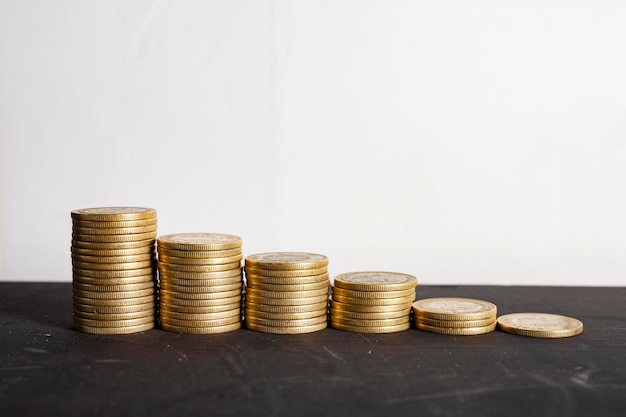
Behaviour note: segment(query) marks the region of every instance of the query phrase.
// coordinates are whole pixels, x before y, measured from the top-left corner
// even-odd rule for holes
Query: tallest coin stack
[[[153,329],[155,322],[155,242],[157,234],[157,218],[155,209],[135,207],[101,207],[73,210],[71,214],[73,224],[71,252],[73,271],[73,304],[74,310],[73,321],[75,329],[83,332],[97,334],[127,334]]]

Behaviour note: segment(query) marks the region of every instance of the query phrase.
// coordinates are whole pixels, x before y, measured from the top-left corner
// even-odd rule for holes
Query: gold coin
[[[274,334],[301,334],[310,333],[322,330],[327,327],[327,322],[325,321],[321,323],[309,326],[287,327],[279,327],[265,326],[258,324],[249,322],[245,322],[245,326],[250,330],[267,333]]]
[[[156,238],[156,232],[149,232],[145,233],[140,233],[120,235],[110,235],[84,234],[72,233],[72,239],[75,241],[104,243],[133,242],[138,241],[142,241]]]
[[[410,312],[412,302],[407,302],[402,304],[386,305],[361,305],[347,304],[330,299],[330,308],[343,311],[349,311],[361,313],[377,313],[397,311],[406,311],[407,316]]]
[[[118,320],[129,320],[146,317],[156,317],[156,312],[154,306],[152,306],[152,309],[141,310],[136,312],[126,313],[118,313],[108,314],[85,312],[79,309],[74,309],[74,316],[86,319],[97,320],[111,321]]]
[[[219,293],[228,292],[236,290],[241,295],[243,287],[243,282],[238,282],[231,284],[222,285],[202,286],[181,286],[175,285],[165,281],[161,281],[160,286],[162,290],[166,290],[175,293]]]
[[[150,311],[155,312],[155,305],[154,301],[141,304],[117,306],[118,305],[108,306],[102,306],[86,304],[80,304],[75,301],[73,305],[74,307],[74,312],[79,311],[90,314],[126,314],[143,312]]]
[[[133,326],[117,327],[110,328],[106,327],[97,327],[82,325],[74,322],[73,328],[78,331],[85,333],[94,334],[104,335],[127,334],[142,332],[153,329],[155,326],[155,322],[151,322],[145,324]]]
[[[307,319],[321,316],[322,315],[326,315],[326,308],[322,306],[322,308],[314,311],[295,313],[280,313],[261,311],[256,310],[248,308],[245,308],[244,313],[246,317],[252,316],[254,317],[275,320],[294,320]]]
[[[241,289],[236,289],[227,291],[217,292],[194,293],[184,292],[178,292],[165,289],[161,288],[159,292],[161,297],[192,300],[212,300],[227,299],[236,296],[241,295],[242,293]]]
[[[156,240],[159,247],[174,250],[186,250],[201,251],[224,250],[238,248],[242,246],[242,241],[240,237],[226,234],[210,233],[180,233],[161,236]]]
[[[157,218],[156,217],[143,220],[119,221],[89,221],[83,220],[73,219],[72,224],[73,227],[100,228],[119,228],[136,227],[151,226],[157,224]]]
[[[236,301],[233,303],[220,305],[204,306],[195,306],[191,305],[187,306],[170,304],[163,300],[159,302],[160,311],[168,314],[174,312],[174,313],[197,314],[210,314],[236,310],[241,311],[241,301]]]
[[[410,324],[410,319],[408,315],[405,317],[389,319],[369,320],[347,318],[336,316],[331,315],[330,320],[331,324],[340,324],[353,326],[366,327],[379,327],[392,326],[406,324]]]
[[[241,254],[228,257],[201,258],[181,257],[173,257],[163,254],[159,252],[159,261],[161,261],[169,264],[188,265],[217,265],[230,264],[234,262],[240,262],[243,256]]]
[[[133,326],[141,325],[155,322],[155,316],[148,316],[134,319],[120,320],[95,320],[74,316],[72,321],[76,324],[85,326],[96,327],[100,327],[113,328]]]
[[[487,301],[464,298],[453,298],[445,297],[443,298],[436,298],[422,299],[413,303],[412,309],[415,315],[428,318],[440,320],[477,320],[495,317],[498,310],[495,305]]]
[[[117,291],[113,292],[97,291],[89,291],[73,288],[73,292],[74,296],[94,300],[108,300],[129,299],[136,298],[153,295],[155,293],[155,289],[151,285],[150,288],[140,290],[128,291]]]
[[[288,286],[293,285],[300,285],[321,284],[319,283],[329,284],[329,274],[325,273],[317,275],[298,277],[269,277],[246,273],[246,280],[249,284],[272,285]]]
[[[196,327],[190,327],[176,326],[171,324],[165,323],[161,323],[161,329],[172,332],[188,334],[215,334],[228,332],[236,330],[241,328],[241,322],[235,323],[223,326]]]
[[[325,299],[320,302],[315,303],[291,306],[285,305],[271,305],[260,303],[255,303],[246,298],[245,303],[245,308],[258,311],[273,313],[283,313],[287,314],[298,313],[302,313],[316,311],[326,311],[327,307],[327,300]]]
[[[327,295],[323,294],[318,296],[302,298],[274,298],[258,297],[252,294],[246,293],[246,301],[249,300],[254,303],[259,304],[264,304],[285,306],[290,305],[294,306],[297,305],[303,305],[320,303],[327,300]]]
[[[156,210],[150,208],[136,207],[98,207],[94,208],[87,208],[72,210],[71,215],[72,219],[84,221],[129,221],[151,219],[156,217]]]
[[[71,240],[72,248],[77,248],[97,250],[114,250],[125,249],[148,248],[153,252],[156,239],[154,238],[135,241],[113,242],[95,242],[75,240]]]
[[[171,264],[159,261],[158,265],[159,269],[167,273],[174,272],[193,272],[197,273],[208,272],[227,271],[235,269],[239,270],[241,266],[239,261],[225,264],[213,265],[191,265]]]
[[[241,303],[242,297],[241,295],[226,298],[212,299],[186,299],[178,297],[173,297],[167,294],[163,294],[161,291],[160,303],[161,307],[164,304],[181,306],[194,307],[201,307],[231,305],[235,303]]]
[[[206,313],[186,313],[174,312],[166,310],[161,310],[160,313],[161,319],[165,318],[172,319],[191,321],[202,321],[222,319],[234,317],[241,319],[241,311],[238,307],[234,309],[220,312]]]
[[[275,270],[252,267],[247,265],[243,268],[245,268],[246,276],[265,277],[284,278],[309,277],[322,275],[328,273],[327,267],[323,267],[319,268],[302,270]]]
[[[153,267],[154,263],[153,261],[126,262],[120,263],[101,263],[87,262],[71,261],[74,268],[86,270],[112,271],[129,270],[134,270]]]
[[[235,323],[241,322],[241,316],[233,316],[225,318],[220,319],[208,320],[183,320],[171,318],[165,316],[161,316],[160,324],[168,324],[176,326],[185,327],[210,327],[223,326]]]
[[[154,282],[150,281],[142,283],[132,284],[124,284],[120,285],[108,284],[87,284],[75,281],[72,284],[73,289],[77,290],[103,292],[127,292],[131,291],[152,289],[153,290],[155,286]]]
[[[365,326],[353,326],[339,323],[335,322],[331,322],[330,324],[332,328],[345,331],[360,333],[380,334],[385,333],[392,333],[406,330],[410,328],[410,322],[403,324],[391,326],[375,326],[371,327]]]
[[[414,322],[417,329],[434,333],[450,335],[461,335],[461,336],[485,334],[493,331],[496,327],[496,322],[490,325],[479,327],[457,328],[430,326],[419,322]]]
[[[154,306],[155,298],[154,294],[150,295],[131,298],[119,299],[100,299],[90,298],[78,296],[74,294],[73,297],[75,307],[78,304],[95,306],[102,307],[112,307],[129,306],[133,306],[141,304],[153,303]]]
[[[404,297],[398,298],[366,298],[344,297],[333,293],[332,298],[334,300],[346,304],[358,305],[377,306],[394,305],[410,303],[414,301],[416,295],[409,295]]]
[[[128,263],[156,260],[153,253],[148,253],[139,255],[119,256],[98,256],[82,255],[72,254],[72,261],[91,263],[105,263],[109,264]]]
[[[159,254],[166,255],[170,257],[191,258],[218,258],[229,257],[243,254],[241,247],[232,249],[224,250],[201,251],[187,250],[172,250],[160,247],[159,248]]]
[[[407,290],[391,291],[370,291],[348,290],[341,288],[337,287],[333,287],[333,295],[338,295],[343,297],[356,298],[401,298],[411,296],[415,297],[415,289],[412,288]]]
[[[246,294],[260,298],[272,298],[289,299],[308,298],[318,296],[328,296],[328,288],[323,288],[315,290],[301,291],[266,291],[248,287],[246,290]]]
[[[83,235],[128,235],[153,232],[156,233],[157,227],[156,223],[154,225],[134,227],[110,228],[91,228],[73,225],[72,232],[76,234]]]
[[[414,276],[402,273],[375,271],[365,271],[361,272],[354,272],[337,275],[334,279],[334,287],[350,290],[365,291],[399,291],[413,289],[417,286],[417,280]]]
[[[123,256],[129,256],[144,255],[149,254],[156,260],[155,252],[153,247],[148,246],[144,247],[127,249],[112,249],[108,250],[102,249],[94,249],[71,247],[71,251],[72,255],[95,256],[100,257]]]
[[[342,310],[331,308],[330,311],[330,317],[345,318],[363,320],[381,320],[401,318],[410,317],[408,308],[402,310],[387,312],[357,312]]]
[[[73,275],[73,283],[94,285],[101,286],[115,286],[126,285],[143,284],[150,283],[154,285],[156,281],[153,274],[148,275],[140,276],[137,277],[119,278],[102,278],[84,277],[77,275]]]
[[[304,327],[318,324],[322,323],[326,323],[327,319],[327,315],[324,313],[323,315],[316,317],[306,319],[284,320],[279,320],[267,319],[254,316],[250,315],[246,315],[245,318],[246,323],[251,323],[264,326],[277,327],[287,328],[290,327]]]
[[[189,287],[200,288],[205,287],[218,288],[227,285],[236,285],[243,286],[243,282],[242,278],[237,276],[219,279],[206,280],[196,279],[198,280],[184,279],[180,279],[170,278],[166,276],[161,276],[161,286],[165,288],[172,286],[181,287]]]
[[[307,270],[327,267],[328,263],[328,258],[323,255],[311,253],[295,252],[274,252],[270,253],[264,253],[251,255],[245,258],[245,264],[247,267],[273,270]]]
[[[426,325],[438,327],[460,328],[475,327],[482,327],[490,325],[495,322],[495,317],[491,318],[476,320],[439,320],[426,318],[419,316],[415,316],[415,321]]]
[[[243,275],[240,267],[224,271],[202,272],[193,272],[171,271],[161,268],[158,273],[163,280],[164,278],[171,279],[179,279],[192,282],[196,281],[205,280],[224,279],[238,277],[238,279],[242,279]]]
[[[497,322],[500,329],[506,332],[525,336],[543,338],[559,338],[575,336],[583,332],[583,323],[577,319],[561,315],[542,313],[516,313],[504,315],[497,318]]]
[[[149,275],[154,277],[155,271],[152,267],[146,268],[123,270],[112,271],[102,270],[98,270],[82,269],[75,267],[72,269],[74,277],[80,277],[84,278],[88,277],[95,278],[101,278],[105,279],[118,278],[144,277]]]
[[[265,291],[295,292],[309,291],[316,290],[325,289],[327,293],[330,286],[330,281],[328,280],[315,283],[308,284],[294,285],[270,284],[262,283],[257,282],[248,280],[247,288],[260,290]]]

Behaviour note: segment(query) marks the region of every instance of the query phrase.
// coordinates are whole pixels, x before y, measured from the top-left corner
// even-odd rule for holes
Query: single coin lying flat
[[[501,316],[497,319],[498,327],[503,331],[514,334],[532,337],[543,338],[559,338],[575,336],[583,332],[583,323],[576,319],[569,317],[560,315],[543,313],[515,313]]]

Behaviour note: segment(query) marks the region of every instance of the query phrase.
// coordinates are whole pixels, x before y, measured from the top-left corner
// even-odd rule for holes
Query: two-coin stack
[[[242,241],[240,237],[226,234],[210,233],[183,233],[162,236],[157,239],[158,264],[160,283],[159,314],[161,327],[165,330],[181,333],[198,334],[206,334],[223,333],[241,328],[241,307],[243,280],[241,268],[242,250]]]
[[[73,224],[71,252],[73,269],[73,322],[75,330],[95,334],[127,334],[153,329],[155,322],[155,263],[154,246],[157,233],[157,218],[155,209],[135,207],[100,207],[72,210],[71,215]]]
[[[274,252],[248,256],[245,260],[245,268],[247,284],[245,298],[245,322],[248,329],[267,333],[284,334],[298,334],[314,332],[327,328],[327,307],[330,282],[327,269],[328,257],[319,254],[296,252]]]
[[[497,307],[491,302],[480,300],[464,298],[430,298],[416,301],[412,307],[413,317],[416,328],[430,332],[451,335],[477,335],[492,332],[496,327],[496,321]]]
[[[410,327],[410,310],[415,297],[415,289],[417,285],[417,279],[413,276],[401,273],[372,271],[364,271],[341,274],[335,277],[330,309],[330,323],[333,328],[347,331],[363,333],[389,333],[405,330]]]

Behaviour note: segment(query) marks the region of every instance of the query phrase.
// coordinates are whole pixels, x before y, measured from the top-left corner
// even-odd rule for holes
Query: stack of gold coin
[[[320,254],[296,252],[274,252],[248,256],[245,260],[245,269],[247,281],[245,303],[245,322],[248,329],[267,333],[282,334],[298,334],[314,332],[327,328],[327,314],[328,292],[330,284],[327,268],[328,258]]]
[[[241,328],[241,310],[243,279],[241,270],[242,248],[242,238],[233,235],[213,233],[183,233],[162,236],[157,239],[158,265],[160,284],[159,314],[161,328],[168,331],[191,334],[211,334],[227,332]]]
[[[411,305],[415,299],[415,289],[417,285],[417,279],[413,276],[401,273],[372,271],[365,271],[340,274],[334,278],[334,284],[330,306],[330,323],[333,328],[346,331],[362,333],[389,333],[405,330],[410,327],[410,313]]]
[[[95,334],[127,334],[153,329],[155,322],[155,263],[154,246],[157,233],[157,218],[155,209],[134,207],[100,207],[75,210],[71,212],[73,227],[71,251],[73,270],[73,322],[75,330]]]
[[[416,301],[412,307],[413,317],[416,328],[435,333],[451,335],[477,335],[491,332],[495,329],[497,309],[495,305],[487,301],[463,298],[430,298]]]

